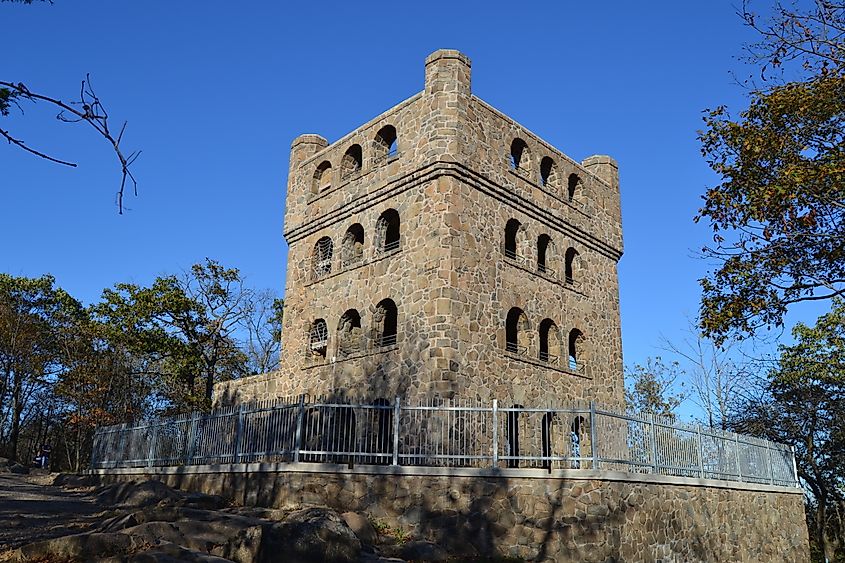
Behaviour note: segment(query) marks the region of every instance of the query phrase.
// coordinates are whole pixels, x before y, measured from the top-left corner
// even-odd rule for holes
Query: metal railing
[[[781,444],[694,425],[684,424],[650,415],[623,413],[598,408],[595,404],[527,408],[520,406],[500,407],[495,399],[487,404],[456,401],[436,401],[410,406],[399,399],[353,400],[341,396],[311,400],[304,397],[257,402],[212,411],[100,428],[95,432],[91,466],[98,469],[254,462],[309,462],[384,465],[496,468],[589,469],[713,479],[798,487],[792,449]]]

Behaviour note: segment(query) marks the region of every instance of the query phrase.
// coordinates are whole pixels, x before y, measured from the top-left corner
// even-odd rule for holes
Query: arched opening
[[[509,310],[506,320],[506,351],[515,354],[523,355],[527,352],[528,322],[526,315],[519,307],[514,307]]]
[[[552,190],[559,188],[559,176],[556,165],[553,159],[547,156],[541,160],[540,173],[541,185]]]
[[[328,332],[327,325],[324,319],[317,319],[311,325],[309,333],[309,346],[308,351],[312,357],[325,358],[326,356],[328,341]]]
[[[384,398],[378,398],[373,403],[375,414],[375,431],[373,448],[375,453],[382,454],[391,454],[375,456],[375,464],[388,465],[392,462],[393,445],[393,409],[389,401]]]
[[[356,223],[348,228],[344,236],[342,243],[341,262],[343,269],[360,263],[363,259],[364,229],[360,224]]]
[[[585,418],[578,416],[573,419],[570,429],[571,451],[569,456],[573,458],[572,460],[571,467],[577,469],[581,467],[581,463],[583,439],[583,434],[585,423]]]
[[[524,140],[517,138],[512,141],[509,160],[509,164],[511,169],[524,174],[530,174],[531,161],[530,154],[527,144]]]
[[[574,273],[576,264],[579,254],[575,248],[571,247],[567,249],[565,256],[565,280],[567,284],[575,284]]]
[[[557,365],[560,360],[560,337],[558,328],[552,319],[544,319],[539,326],[539,360],[546,363]]]
[[[326,236],[319,239],[315,244],[312,256],[312,279],[319,279],[331,273],[332,267],[333,245],[332,239]]]
[[[516,457],[520,456],[520,438],[519,425],[520,413],[518,409],[522,409],[523,405],[515,404],[512,410],[508,411],[507,416],[507,431],[508,447],[507,451],[509,457]],[[515,468],[519,467],[519,459],[508,459],[506,464],[508,468]]]
[[[345,357],[362,351],[363,347],[362,343],[363,337],[360,314],[354,309],[349,309],[341,317],[337,328],[338,356]]]
[[[323,161],[316,169],[313,177],[312,186],[312,193],[318,193],[326,190],[331,187],[332,179],[332,167],[330,161]]]
[[[542,454],[542,458],[551,458],[553,454],[552,451],[552,425],[556,416],[552,411],[544,415],[541,422]],[[553,464],[552,463],[551,459],[542,459],[542,468],[550,470]]]
[[[398,212],[394,209],[388,209],[382,213],[377,222],[377,248],[379,252],[387,252],[397,250],[400,246],[400,220]]]
[[[359,144],[355,144],[348,148],[343,157],[341,163],[341,177],[344,181],[362,169],[363,155],[362,148]]]
[[[386,125],[378,131],[374,140],[374,162],[379,163],[394,157],[398,154],[398,139],[395,127],[391,125]]]
[[[374,329],[376,332],[374,339],[377,347],[381,347],[390,346],[396,344],[397,340],[398,317],[396,304],[390,298],[379,301],[374,314]]]
[[[580,356],[583,347],[584,339],[583,333],[579,329],[575,328],[570,331],[568,341],[568,365],[570,370],[575,371],[580,371],[583,367],[583,360]]]
[[[504,254],[506,258],[516,259],[517,255],[517,235],[521,227],[520,221],[512,218],[506,224],[504,242]]]
[[[537,244],[537,271],[546,274],[552,275],[553,273],[549,266],[549,254],[551,243],[551,238],[546,234],[542,234],[538,237]]]
[[[568,184],[567,191],[568,199],[571,203],[575,201],[580,197],[580,193],[582,189],[582,182],[580,178],[577,174],[573,173],[568,176]]]

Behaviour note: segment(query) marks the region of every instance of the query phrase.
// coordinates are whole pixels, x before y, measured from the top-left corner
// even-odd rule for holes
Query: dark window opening
[[[382,347],[394,345],[397,341],[398,315],[397,308],[393,300],[389,299],[384,299],[377,305],[374,317],[374,327],[376,331],[375,340],[377,347]]]
[[[322,319],[317,319],[312,324],[309,334],[309,351],[311,356],[325,358],[328,344],[328,331],[326,322]]]
[[[571,202],[575,201],[579,194],[582,182],[578,175],[573,173],[569,175],[568,180],[568,190],[567,188],[568,200]]]
[[[362,169],[363,155],[361,145],[355,144],[348,149],[344,155],[341,165],[341,174],[343,180],[347,179]]]
[[[344,268],[360,263],[363,259],[364,229],[360,224],[356,223],[349,227],[343,239],[341,261]]]
[[[515,259],[517,258],[517,235],[522,225],[515,219],[511,219],[506,223],[504,246],[504,254],[506,258]]]
[[[565,256],[565,279],[566,283],[571,284],[575,284],[574,275],[575,263],[579,254],[576,249],[571,247],[567,249]]]
[[[356,309],[350,309],[345,312],[340,319],[337,332],[338,348],[338,356],[345,357],[360,352],[363,348],[363,335],[360,315]]]
[[[314,174],[312,184],[312,193],[318,193],[326,190],[331,187],[332,179],[332,167],[330,161],[323,161],[317,168]]]
[[[506,351],[511,353],[523,355],[527,352],[527,347],[524,342],[527,329],[527,319],[524,313],[520,308],[514,307],[509,310],[506,321]]]
[[[509,163],[513,170],[525,173],[530,170],[530,153],[527,144],[521,139],[518,138],[513,140],[511,146]]]
[[[549,274],[554,274],[549,267],[548,260],[548,256],[551,239],[548,235],[543,234],[538,237],[537,244],[537,270],[542,273]]]
[[[377,164],[388,159],[392,158],[398,154],[398,139],[396,129],[391,125],[386,125],[379,130],[374,140],[374,160]]]
[[[545,319],[540,323],[539,330],[539,360],[546,363],[555,364],[559,363],[559,339],[557,327],[553,321],[549,319]]]
[[[378,249],[381,252],[388,252],[398,249],[400,245],[400,220],[398,212],[394,209],[389,209],[382,213],[377,223]]]
[[[558,175],[556,166],[554,160],[549,157],[544,157],[541,162],[540,171],[541,181],[541,185],[550,188],[558,188]]]
[[[579,358],[579,354],[584,338],[582,332],[577,329],[572,329],[569,334],[568,343],[568,361],[569,369],[573,371],[578,371],[582,366],[583,361]]]

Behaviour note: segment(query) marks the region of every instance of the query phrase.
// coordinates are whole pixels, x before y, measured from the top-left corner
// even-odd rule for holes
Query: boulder
[[[140,508],[156,504],[166,499],[178,500],[183,494],[158,481],[151,480],[142,482],[124,482],[107,485],[96,492],[97,503],[109,506],[119,506],[131,508]]]
[[[271,538],[264,542],[264,548],[271,548],[270,552],[263,551],[261,561],[275,561],[282,552],[287,563],[344,563],[357,561],[361,553],[361,542],[341,517],[334,511],[323,508],[309,508],[293,512],[282,522],[273,525]]]
[[[14,562],[78,560],[83,561],[99,561],[107,557],[133,553],[143,546],[143,540],[126,534],[116,533],[96,533],[89,533],[70,535],[25,545],[10,553],[9,560]]]
[[[79,488],[95,486],[99,485],[99,478],[94,475],[81,475],[69,473],[60,473],[53,479],[53,485],[69,488]]]
[[[347,512],[340,515],[349,527],[362,543],[366,545],[375,545],[378,541],[379,537],[377,532],[368,518],[364,515],[353,512]]]
[[[438,562],[442,562],[447,561],[448,555],[445,550],[436,544],[425,541],[416,541],[405,544],[400,550],[399,555],[404,559],[415,561]]]
[[[22,464],[14,463],[8,466],[8,470],[12,473],[17,474],[30,474],[30,469]]]

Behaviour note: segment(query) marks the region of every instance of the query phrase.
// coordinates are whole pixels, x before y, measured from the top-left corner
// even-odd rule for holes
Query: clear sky
[[[24,82],[31,90],[66,98],[73,97],[87,72],[114,120],[129,120],[124,147],[144,150],[135,166],[140,196],[127,198],[128,213],[119,217],[113,201],[120,173],[111,150],[92,130],[56,122],[52,109],[25,105],[26,114],[1,119],[0,124],[44,152],[80,163],[76,170],[51,164],[4,144],[0,145],[1,226],[0,271],[32,277],[51,272],[61,286],[87,303],[96,300],[103,288],[123,280],[146,284],[159,274],[179,272],[207,256],[241,269],[252,286],[283,289],[287,250],[281,231],[290,140],[303,133],[317,133],[332,141],[423,88],[423,58],[438,48],[460,49],[472,59],[473,92],[577,160],[596,153],[613,155],[620,164],[625,251],[620,268],[624,353],[629,364],[659,353],[660,334],[674,339],[698,309],[699,279],[708,266],[693,255],[710,238],[706,226],[692,224],[703,191],[716,181],[700,154],[696,135],[703,109],[721,104],[743,108],[746,93],[730,74],[750,72],[736,59],[749,35],[730,0],[629,2],[260,2],[56,1],[54,5],[0,3],[3,45],[0,79]]]

